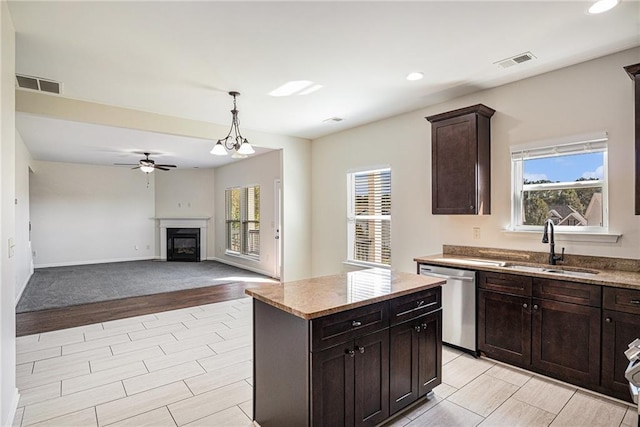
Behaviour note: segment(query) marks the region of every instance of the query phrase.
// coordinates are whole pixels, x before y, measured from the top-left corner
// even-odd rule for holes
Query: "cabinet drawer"
[[[401,323],[441,308],[442,304],[441,297],[441,288],[439,287],[392,299],[390,302],[390,323],[393,325]]]
[[[601,307],[601,300],[602,290],[601,286],[549,279],[533,278],[533,293],[534,297],[551,300],[595,307]]]
[[[322,317],[311,321],[311,350],[315,351],[327,348],[388,327],[389,323],[389,312],[387,301],[362,307]]]
[[[603,302],[605,310],[606,309],[634,314],[640,314],[640,290],[620,288],[615,288],[605,287],[603,291],[604,295]]]
[[[532,277],[498,273],[480,272],[478,275],[478,286],[481,288],[511,294],[526,296],[531,296],[532,288]]]

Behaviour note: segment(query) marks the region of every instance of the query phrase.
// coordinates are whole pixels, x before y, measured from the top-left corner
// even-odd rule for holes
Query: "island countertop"
[[[378,268],[372,268],[342,274],[318,277],[249,289],[244,290],[246,294],[258,300],[301,318],[308,320],[390,299],[439,286],[446,282],[441,279]]]

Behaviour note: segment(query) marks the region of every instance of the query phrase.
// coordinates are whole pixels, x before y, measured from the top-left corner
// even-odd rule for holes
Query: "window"
[[[245,255],[249,257],[259,259],[260,251],[260,186],[244,187],[232,188],[225,190],[227,253],[241,255]]]
[[[391,172],[389,168],[350,173],[347,175],[348,181],[348,212],[347,216],[348,240],[348,261],[359,263],[369,263],[379,265],[391,265],[391,257],[390,234],[391,228]]]
[[[607,175],[607,136],[603,136],[564,144],[533,148],[511,147],[512,175],[512,228],[517,230],[540,229],[546,219],[551,219],[559,231],[590,232],[602,232],[608,230]]]

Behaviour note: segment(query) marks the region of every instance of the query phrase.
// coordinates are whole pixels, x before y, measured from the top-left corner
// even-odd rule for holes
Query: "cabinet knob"
[[[427,329],[427,325],[428,324],[424,323],[421,325],[423,330],[426,330]]]
[[[417,333],[421,332],[421,326],[417,325],[419,326],[415,326],[414,329]]]
[[[355,320],[357,321],[352,321],[352,327],[358,327],[362,326],[362,323],[363,322]]]
[[[474,205],[470,205],[469,209],[470,208],[472,211],[474,209]]]
[[[356,346],[356,350],[360,352],[361,354],[365,352],[365,347],[361,346]]]
[[[354,357],[355,355],[355,351],[352,349],[346,349],[345,352],[345,354],[349,355],[350,357]]]
[[[608,318],[605,318],[605,322],[610,323],[611,323],[612,319],[610,317],[606,317]]]
[[[528,308],[528,304],[527,303],[523,303],[523,308]]]
[[[630,303],[634,305],[640,305],[640,299],[634,299],[630,300]]]
[[[537,310],[538,309],[538,305],[536,304],[534,304],[533,307],[534,310]]]

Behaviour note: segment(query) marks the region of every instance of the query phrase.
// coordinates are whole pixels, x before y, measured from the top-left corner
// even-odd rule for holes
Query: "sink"
[[[568,269],[559,267],[545,267],[524,265],[510,264],[503,267],[520,271],[549,273],[568,276],[581,277],[594,277],[599,273],[595,271],[572,269]]]

